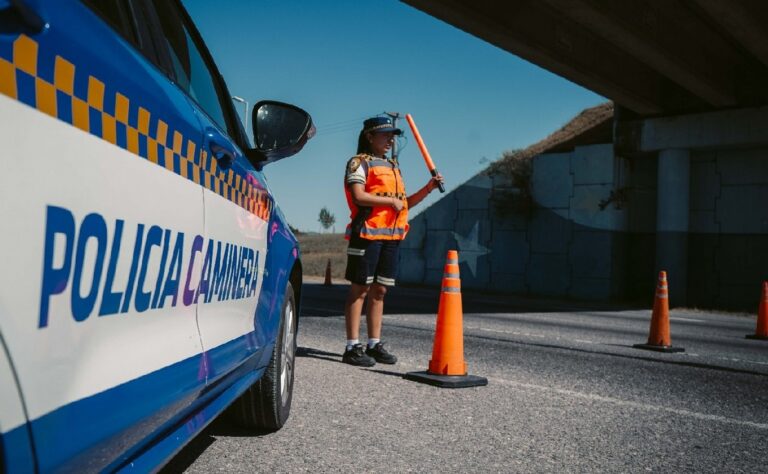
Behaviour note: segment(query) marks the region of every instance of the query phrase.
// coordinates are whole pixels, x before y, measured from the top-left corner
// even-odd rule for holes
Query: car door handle
[[[206,129],[206,138],[207,146],[211,154],[217,161],[218,166],[224,169],[228,169],[232,164],[235,158],[236,153],[234,147],[229,140],[216,129],[211,127]]]

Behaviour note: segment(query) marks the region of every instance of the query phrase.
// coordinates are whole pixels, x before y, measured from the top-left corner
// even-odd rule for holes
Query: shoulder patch
[[[359,167],[361,164],[361,158],[357,156],[349,160],[347,167],[347,171],[348,173],[352,173],[356,171]]]

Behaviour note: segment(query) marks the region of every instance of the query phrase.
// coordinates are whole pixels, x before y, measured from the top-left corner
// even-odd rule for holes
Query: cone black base
[[[432,374],[426,371],[410,372],[405,374],[404,378],[408,380],[424,383],[442,388],[463,388],[479,386],[486,386],[488,383],[487,378],[478,376],[470,375],[457,376],[453,375],[440,375]]]
[[[686,350],[683,348],[671,346],[656,345],[646,344],[636,344],[632,346],[635,348],[660,352],[669,353],[676,353],[683,352]]]
[[[768,340],[768,336],[764,336],[758,335],[754,334],[756,335],[749,335],[745,336],[746,339],[763,340]]]

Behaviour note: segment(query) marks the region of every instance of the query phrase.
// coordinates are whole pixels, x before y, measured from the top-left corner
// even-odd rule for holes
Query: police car
[[[0,471],[15,472],[156,470],[224,410],[240,423],[255,430],[277,430],[286,422],[291,404],[301,270],[297,243],[267,186],[262,170],[265,164],[297,153],[315,131],[309,114],[293,106],[265,100],[253,108],[254,147],[250,145],[221,76],[188,14],[177,0],[0,0],[0,141],[2,145],[0,185]]]

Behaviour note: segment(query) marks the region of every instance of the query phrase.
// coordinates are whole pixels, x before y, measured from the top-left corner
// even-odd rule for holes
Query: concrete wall
[[[694,152],[691,159],[691,198],[689,248],[689,304],[693,306],[712,307],[722,307],[755,311],[760,293],[760,282],[768,278],[768,148],[754,149]]]
[[[573,152],[538,155],[533,161],[532,190],[536,206],[530,215],[513,214],[502,217],[493,206],[494,194],[514,191],[504,178],[480,173],[411,220],[411,232],[402,247],[400,281],[407,283],[439,285],[447,249],[459,249],[462,280],[464,287],[511,293],[595,300],[617,299],[651,303],[656,277],[657,156],[653,153],[627,160],[614,156],[612,144],[577,147]],[[759,296],[760,282],[768,279],[768,148],[692,151],[690,161],[690,218],[687,271],[687,306],[724,308],[753,311]],[[625,189],[624,199],[600,210],[600,203],[618,189]]]
[[[400,281],[411,283],[439,284],[442,277],[446,254],[449,249],[459,249],[461,253],[462,280],[464,284],[477,288],[488,287],[491,277],[491,257],[492,224],[489,207],[492,182],[490,176],[478,175],[447,195],[410,221],[410,233],[401,247]]]
[[[436,285],[441,281],[446,251],[450,249],[459,249],[462,283],[465,287],[515,293],[602,300],[621,297],[623,292],[625,232],[627,224],[626,210],[609,205],[602,211],[599,204],[610,196],[621,176],[622,161],[614,157],[612,144],[578,147],[571,153],[540,155],[534,158],[532,180],[533,197],[537,204],[530,216],[512,213],[502,216],[494,206],[493,194],[513,191],[506,180],[499,176],[477,175],[411,220],[411,232],[402,245],[399,280],[403,282]]]
[[[768,279],[768,149],[692,150],[690,162],[690,200],[688,246],[687,306],[708,308],[712,307],[754,311],[759,297],[761,281]],[[653,156],[631,160],[632,170],[628,184],[631,190],[629,212],[627,260],[627,298],[640,299],[653,291],[654,279],[653,259],[648,258],[656,253],[655,220],[657,205],[656,173],[658,157]]]
[[[657,276],[655,272],[656,239],[657,173],[657,156],[647,156],[628,160],[628,170],[626,184],[628,190],[626,263],[625,298],[632,301],[645,301],[653,297]]]

